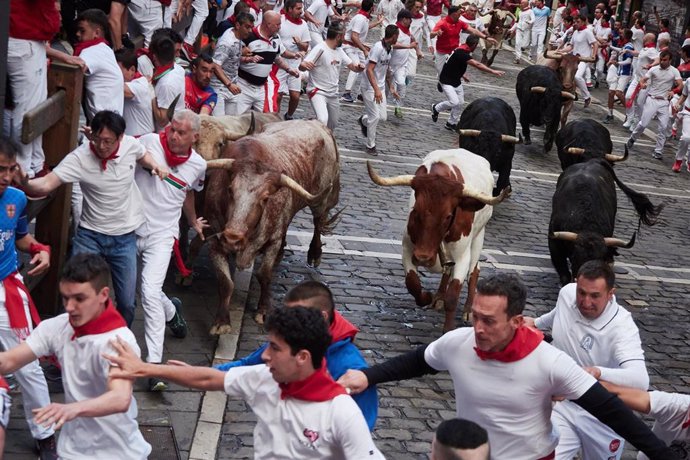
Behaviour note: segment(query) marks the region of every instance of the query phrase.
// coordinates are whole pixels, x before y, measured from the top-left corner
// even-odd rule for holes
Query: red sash
[[[26,314],[23,298],[21,296],[20,291],[24,292],[28,300],[29,315],[34,325],[40,324],[40,318],[29,292],[27,288],[18,277],[18,273],[15,271],[9,275],[2,281],[5,291],[5,306],[9,319],[10,327],[21,341],[25,340],[30,334],[29,319]]]
[[[332,337],[332,344],[348,338],[354,339],[359,330],[340,314],[337,310],[333,310],[333,321],[329,327],[329,332]]]

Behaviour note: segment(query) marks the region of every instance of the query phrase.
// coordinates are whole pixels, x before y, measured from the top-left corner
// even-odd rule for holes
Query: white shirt
[[[533,28],[539,30],[546,30],[551,12],[551,8],[544,6],[541,8],[533,7],[532,10],[535,17]]]
[[[171,174],[162,182],[157,176],[153,176],[141,167],[136,168],[135,179],[142,196],[143,208],[145,222],[135,232],[140,236],[148,236],[154,234],[162,234],[177,238],[179,228],[177,224],[181,216],[182,206],[188,192],[192,190],[201,191],[203,187],[206,169],[206,161],[193,149],[190,158],[184,163],[175,167],[168,166]],[[138,139],[158,164],[167,165],[159,134],[149,134]]]
[[[534,14],[531,8],[527,10],[521,12],[516,27],[521,31],[530,31],[534,22],[535,18]]]
[[[318,27],[314,24],[310,22],[308,23],[308,27],[310,31],[318,34],[322,33],[325,27],[325,22],[328,17],[336,14],[334,9],[332,5],[327,5],[324,0],[313,0],[307,11],[314,16],[314,18],[322,25]]]
[[[350,395],[340,395],[328,401],[320,402],[309,402],[292,398],[280,399],[281,389],[266,366],[262,365],[232,368],[225,374],[224,390],[230,397],[242,399],[247,402],[258,419],[254,432],[254,459],[289,460],[314,459],[351,460],[384,459],[372,441],[364,416]]]
[[[671,36],[669,32],[665,31],[664,32],[660,32],[657,38],[657,42],[658,42],[663,39],[669,40],[668,41],[670,44],[671,40]]]
[[[373,62],[376,63],[374,70],[377,85],[381,91],[386,88],[385,87],[386,74],[391,60],[391,53],[384,48],[381,40],[379,39],[371,49],[368,58],[367,67],[369,62]],[[361,82],[362,91],[372,89],[365,67],[364,75],[362,77],[362,84]]]
[[[415,50],[406,48],[402,49],[397,49],[393,48],[391,52],[390,64],[391,71],[395,71],[401,68],[406,66],[410,56],[410,52]],[[411,43],[411,35],[408,35],[401,30],[400,30],[396,44],[405,46],[409,46]]]
[[[137,68],[138,72],[147,77],[152,78],[154,69],[154,66],[150,58],[147,55],[143,54],[137,58]]]
[[[362,14],[356,14],[350,21],[346,30],[344,38],[345,41],[351,41],[351,35],[353,31],[359,34],[359,39],[361,43],[365,42],[368,33],[369,27],[369,19]]]
[[[589,27],[581,31],[576,29],[573,33],[571,42],[573,46],[572,55],[579,55],[585,57],[590,57],[592,54],[592,46],[596,41],[596,40],[592,31]]]
[[[473,421],[487,430],[491,444],[491,459],[532,460],[543,457],[553,452],[559,438],[550,421],[552,407],[551,395],[561,395],[569,399],[578,399],[597,381],[583,370],[566,354],[544,342],[522,360],[506,363],[493,360],[482,361],[475,352],[475,336],[472,328],[459,328],[444,335],[429,345],[425,352],[425,360],[433,369],[448,370],[452,378],[455,392],[457,417]]]
[[[425,39],[425,43],[429,44],[431,43],[429,26],[425,16],[423,15],[419,18],[412,18],[410,26],[410,32],[415,41],[421,45],[423,37]],[[410,50],[410,53],[416,53],[416,50]]]
[[[176,96],[180,95],[175,108],[176,112],[185,108],[184,104],[185,94],[185,73],[183,68],[175,63],[170,71],[159,79],[154,85],[158,108],[165,109],[169,108]]]
[[[562,14],[566,7],[567,6],[561,6],[556,9],[555,14],[553,18],[553,30],[560,29],[560,28],[563,22],[563,18]]]
[[[483,22],[481,18],[477,17],[472,20],[467,18],[463,15],[459,16],[459,20],[472,27],[482,32],[485,32],[485,27]],[[464,31],[462,31],[460,35],[460,44],[464,44],[467,38],[470,34]]]
[[[643,47],[639,52],[637,58],[636,75],[638,80],[645,76],[649,69],[646,68],[646,66],[652,63],[659,55],[659,51],[653,47]]]
[[[300,50],[294,41],[295,38],[302,43],[310,43],[311,39],[308,26],[306,21],[302,20],[300,24],[296,24],[290,21],[283,15],[281,17],[281,27],[279,33],[280,38],[285,48],[292,52],[299,52]],[[284,58],[291,68],[297,68],[301,60],[299,59],[290,59]]]
[[[679,72],[675,67],[670,66],[663,70],[659,65],[657,65],[648,70],[646,77],[649,78],[647,86],[648,90],[648,97],[657,98],[661,97],[666,98],[669,91],[675,86],[675,81],[682,79]]]
[[[102,334],[88,335],[72,339],[75,331],[69,323],[68,314],[64,313],[56,317],[44,320],[37,326],[25,342],[36,356],[44,356],[55,354],[61,366],[62,378],[66,404],[96,398],[107,392],[108,376],[111,364],[102,357],[102,353],[116,354],[109,342],[117,337],[122,338],[133,349],[135,354],[139,357],[140,351],[133,334],[126,326]],[[132,396],[128,411],[100,417],[79,417],[64,424],[59,435],[57,450],[61,459],[146,459],[151,451],[151,446],[144,440],[137,423],[137,402]]]
[[[234,27],[225,31],[217,42],[213,55],[214,63],[220,66],[225,74],[232,83],[236,83],[238,78],[238,71],[240,63],[242,44],[241,40],[235,36]],[[227,99],[232,99],[233,95],[214,73],[211,78],[211,87],[215,90],[218,95]]]
[[[332,50],[324,41],[313,48],[305,58],[304,60],[315,64],[315,68],[309,72],[309,77],[307,85],[307,91],[308,93],[316,88],[320,91],[327,95],[337,95],[338,91],[339,73],[342,64],[349,65],[352,61],[343,50],[340,46]]]
[[[633,34],[631,42],[632,42],[635,51],[640,51],[643,46],[643,39],[645,34],[644,30],[636,27],[632,25],[631,30]]]
[[[122,235],[133,231],[145,221],[141,204],[142,198],[134,180],[136,161],[145,156],[145,149],[137,139],[124,135],[116,159],[108,160],[105,172],[101,166],[101,160],[91,150],[88,142],[81,145],[65,157],[53,170],[62,183],[80,183],[83,195],[83,207],[80,226],[93,231],[113,236]]]
[[[650,416],[656,420],[652,428],[652,432],[664,442],[669,445],[673,440],[686,441],[690,439],[690,395],[657,391],[649,391],[650,403]],[[637,460],[649,460],[645,454],[641,452],[637,455]]]
[[[395,24],[397,21],[397,16],[400,10],[404,9],[404,3],[400,0],[381,0],[378,5],[376,11],[379,14],[383,14],[384,18],[383,23],[384,27],[391,24]]]
[[[124,103],[123,117],[126,123],[125,134],[132,136],[139,136],[154,132],[155,128],[152,107],[152,100],[155,96],[154,90],[147,78],[142,76],[125,83],[125,84],[133,94],[133,98],[125,98]]]
[[[686,96],[686,101],[684,104],[685,110],[690,110],[690,99],[687,98],[690,97],[690,78],[687,78],[684,83],[683,85],[682,92],[682,96]]]
[[[83,50],[80,56],[85,62],[88,68],[85,74],[85,107],[87,118],[91,119],[98,112],[104,110],[110,110],[123,114],[124,94],[124,78],[111,48],[103,42]]]

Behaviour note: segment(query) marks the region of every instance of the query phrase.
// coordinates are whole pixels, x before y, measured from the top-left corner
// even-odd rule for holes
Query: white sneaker
[[[630,132],[633,132],[635,129],[638,123],[638,121],[637,120],[633,120],[633,121],[629,127]]]
[[[625,122],[621,125],[625,128],[629,128],[631,126],[632,122],[632,120],[626,118]]]

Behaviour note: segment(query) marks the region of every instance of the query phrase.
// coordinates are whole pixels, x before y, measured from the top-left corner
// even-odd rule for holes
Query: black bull
[[[517,77],[516,92],[520,105],[520,122],[525,144],[529,145],[531,141],[530,132],[530,125],[539,126],[544,126],[545,131],[543,140],[544,144],[544,151],[547,152],[551,150],[561,117],[561,110],[564,100],[573,100],[576,96],[563,90],[563,87],[556,72],[547,67],[538,65],[531,65],[520,71]]]
[[[582,119],[569,122],[566,126],[557,133],[556,139],[556,143],[559,159],[563,170],[574,164],[584,162],[594,158],[603,158],[612,163],[625,160],[628,156],[628,150],[626,145],[623,156],[613,154],[613,146],[609,130],[598,122],[591,119]]]
[[[521,141],[515,136],[516,130],[516,119],[513,109],[502,99],[491,97],[484,97],[476,100],[469,104],[463,112],[458,125],[460,137],[458,145],[486,159],[490,164],[491,170],[498,172],[498,178],[493,191],[493,196],[498,196],[501,190],[510,186],[510,176],[515,148],[515,144]]]
[[[650,226],[655,224],[663,205],[654,206],[646,196],[629,188],[617,178],[611,165],[605,159],[592,159],[592,160],[570,166],[560,175],[552,201],[552,212],[549,227],[549,248],[552,262],[558,274],[562,285],[570,283],[581,265],[588,260],[604,260],[611,263],[617,254],[616,247],[630,248],[634,243],[635,235],[629,243],[613,237],[617,209],[616,184],[628,196],[639,216],[638,228],[641,223]]]

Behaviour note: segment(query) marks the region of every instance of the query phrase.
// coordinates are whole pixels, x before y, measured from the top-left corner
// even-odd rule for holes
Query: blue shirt
[[[21,191],[13,187],[8,187],[0,197],[0,280],[3,280],[12,273],[16,271],[18,263],[15,243],[16,239],[20,239],[28,234],[28,221],[26,211],[27,200],[25,194]]]
[[[619,66],[618,67],[618,76],[630,76],[632,73],[632,62],[633,56],[632,52],[634,49],[632,43],[626,43],[619,54],[618,59]]]

